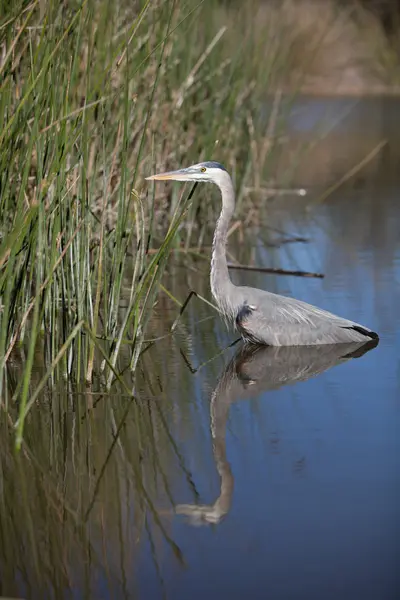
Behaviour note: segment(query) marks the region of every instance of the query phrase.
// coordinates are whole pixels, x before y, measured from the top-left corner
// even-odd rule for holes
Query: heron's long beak
[[[186,169],[181,169],[179,170],[152,175],[144,179],[148,180],[169,180],[186,181],[190,180],[190,176]]]

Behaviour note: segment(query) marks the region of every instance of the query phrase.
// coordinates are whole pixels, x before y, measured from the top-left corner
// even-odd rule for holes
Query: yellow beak
[[[191,181],[190,171],[189,173],[187,169],[180,169],[177,171],[168,171],[168,173],[158,173],[155,175],[150,175],[150,177],[146,177],[147,181],[164,181],[168,180],[177,181]]]
[[[145,178],[147,180],[168,180],[187,181],[189,177],[188,178],[188,174],[186,170],[176,170],[178,171],[164,172],[166,173],[155,174]]]

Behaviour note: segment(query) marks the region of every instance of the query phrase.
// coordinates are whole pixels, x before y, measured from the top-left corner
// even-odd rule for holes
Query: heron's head
[[[223,165],[217,162],[211,161],[196,164],[187,168],[179,169],[179,170],[155,174],[146,178],[148,180],[166,180],[202,182],[210,182],[218,184],[220,183],[222,177],[226,177],[227,172]]]

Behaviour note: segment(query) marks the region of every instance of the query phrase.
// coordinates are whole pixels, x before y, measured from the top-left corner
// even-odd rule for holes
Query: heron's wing
[[[268,292],[255,288],[245,287],[241,287],[241,296],[244,300],[243,305],[253,306],[258,312],[262,314],[272,322],[310,325],[319,324],[323,322],[336,322],[340,324],[353,324],[351,320],[344,319],[328,311],[296,299]]]
[[[246,340],[274,345],[320,344],[348,342],[360,342],[374,336],[373,332],[354,322],[339,317],[329,312],[297,300],[246,287],[249,300],[240,307],[236,319],[236,326]]]

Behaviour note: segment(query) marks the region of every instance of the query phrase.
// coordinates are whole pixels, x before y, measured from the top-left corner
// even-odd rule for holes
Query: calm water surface
[[[4,435],[1,442],[0,503],[0,593],[35,598],[200,598],[338,599],[389,600],[400,597],[400,254],[400,129],[397,119],[399,104],[378,101],[348,104],[306,100],[295,106],[288,129],[293,151],[313,129],[319,110],[340,116],[340,126],[306,158],[302,158],[293,176],[296,184],[308,188],[313,198],[359,161],[384,138],[389,143],[370,165],[321,205],[306,214],[294,199],[274,212],[274,224],[310,240],[273,249],[265,246],[262,227],[253,246],[237,250],[236,258],[262,264],[325,273],[325,279],[282,277],[254,272],[232,271],[233,280],[295,296],[370,326],[382,336],[379,345],[359,357],[355,347],[268,349],[245,354],[238,345],[221,352],[234,338],[208,306],[195,299],[189,305],[175,338],[160,341],[144,354],[137,384],[138,403],[132,404],[119,393],[110,398],[97,395],[89,413],[84,390],[60,390],[60,408],[56,415],[44,403],[40,411],[33,411],[27,429],[27,453],[16,460]],[[204,264],[174,278],[175,293],[181,298],[188,285],[207,296],[207,268]],[[177,312],[161,299],[151,333],[155,338],[169,330]]]

